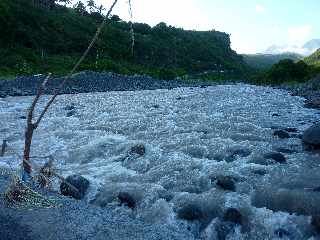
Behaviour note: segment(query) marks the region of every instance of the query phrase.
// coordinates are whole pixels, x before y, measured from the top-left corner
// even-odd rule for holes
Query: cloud
[[[288,35],[290,43],[291,44],[301,45],[307,41],[308,40],[309,40],[312,30],[312,26],[310,25],[301,25],[303,26],[292,27],[288,29]]]
[[[256,12],[261,13],[265,12],[266,10],[264,6],[258,4],[258,6],[257,4],[255,8]]]

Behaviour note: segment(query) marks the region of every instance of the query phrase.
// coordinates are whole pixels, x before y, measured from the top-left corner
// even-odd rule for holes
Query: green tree
[[[87,13],[85,6],[81,1],[79,1],[74,5],[73,9],[74,8],[76,12],[82,16],[86,15]]]
[[[94,0],[88,0],[87,3],[87,7],[89,7],[91,13],[92,12],[96,9],[96,6]]]

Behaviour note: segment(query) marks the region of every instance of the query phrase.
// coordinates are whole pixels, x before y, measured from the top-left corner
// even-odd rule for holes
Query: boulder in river
[[[83,199],[89,187],[90,183],[87,179],[79,175],[71,175],[66,178],[64,182],[62,182],[60,186],[60,190],[62,195],[69,196],[79,200]]]
[[[118,199],[120,203],[120,205],[125,205],[130,208],[133,209],[136,207],[136,203],[134,199],[129,193],[125,192],[120,192],[118,195]]]
[[[218,179],[217,180],[216,184],[220,187],[225,190],[234,191],[236,190],[235,186],[235,182],[233,177],[229,176],[220,176],[216,178]]]
[[[191,221],[196,220],[200,220],[202,219],[204,214],[203,214],[202,210],[196,205],[194,204],[188,204],[178,209],[177,214],[178,218]]]
[[[223,219],[224,221],[228,221],[236,224],[240,224],[241,226],[242,222],[242,216],[241,214],[237,209],[233,208],[228,208],[224,214]]]
[[[303,133],[303,137],[302,138],[303,142],[306,146],[311,148],[314,149],[320,149],[320,123],[317,123],[309,128]]]
[[[131,146],[130,153],[132,154],[136,154],[140,156],[143,156],[145,154],[146,150],[144,145],[142,144],[138,144],[136,145],[132,147]]]
[[[317,216],[312,216],[312,218],[311,223],[314,228],[315,228],[318,233],[320,233],[320,215],[315,215]]]
[[[279,163],[286,163],[286,159],[284,155],[280,153],[276,152],[270,152],[272,153],[268,153],[264,155],[264,158],[267,159],[271,159]]]
[[[275,131],[274,131],[273,135],[282,139],[290,138],[290,135],[288,134],[289,133],[283,130],[277,130]]]

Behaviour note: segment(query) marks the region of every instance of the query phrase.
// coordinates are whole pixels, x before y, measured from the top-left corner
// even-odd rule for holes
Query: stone
[[[241,225],[242,223],[242,216],[241,214],[237,209],[233,208],[228,208],[224,214],[223,219],[224,221],[228,221],[233,223]]]
[[[274,130],[273,136],[279,137],[279,138],[283,139],[290,138],[290,135],[288,134],[289,133],[283,130],[276,130],[275,132]]]
[[[312,216],[311,224],[319,234],[320,232],[320,215],[315,215],[317,216]]]
[[[320,192],[320,187],[316,187],[316,188],[311,189],[315,192]]]
[[[118,199],[120,203],[120,205],[125,205],[132,209],[134,209],[136,207],[136,203],[134,199],[129,193],[125,192],[120,192],[118,195]]]
[[[234,191],[235,191],[236,187],[235,189],[235,183],[234,178],[233,178],[230,176],[221,176],[217,177],[217,180],[216,185],[220,187],[225,190]]]
[[[73,117],[71,116],[75,115],[76,112],[73,110],[72,110],[68,112],[66,116],[69,117]]]
[[[284,155],[280,153],[276,152],[270,152],[272,153],[268,153],[264,155],[264,158],[267,159],[271,159],[279,163],[286,163],[286,159]]]
[[[274,233],[278,238],[282,238],[286,237],[286,238],[290,237],[290,232],[289,232],[286,230],[282,228],[278,228],[280,229],[276,229],[274,232]]]
[[[263,169],[255,169],[257,170],[253,170],[253,173],[257,175],[263,176],[267,174],[267,170]]]
[[[132,154],[136,154],[140,156],[143,156],[145,154],[146,150],[144,145],[142,144],[138,144],[136,145],[132,147],[131,146],[130,153]]]
[[[70,175],[72,176],[68,176],[60,185],[60,188],[61,194],[65,196],[69,196],[79,200],[83,199],[89,187],[90,183],[87,179],[79,175]]]
[[[178,209],[177,214],[178,218],[190,221],[197,220],[201,220],[203,217],[203,213],[199,207],[194,204],[188,204],[182,207],[183,208]]]
[[[68,105],[64,108],[66,111],[70,111],[75,109],[75,108],[74,104],[70,104],[72,105]]]
[[[320,123],[317,123],[309,128],[303,133],[302,140],[304,144],[311,147],[316,149],[320,149]]]

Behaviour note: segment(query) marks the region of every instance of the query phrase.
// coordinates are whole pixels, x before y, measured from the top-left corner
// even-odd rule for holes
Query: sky
[[[153,26],[163,21],[169,25],[191,30],[216,30],[225,32],[231,35],[232,48],[239,53],[255,53],[262,52],[272,45],[295,45],[299,47],[309,40],[313,39],[320,38],[320,0],[131,0],[133,13],[133,21],[147,23]],[[118,3],[113,13],[118,15],[125,20],[130,20],[130,16],[128,10],[128,0],[118,0]],[[114,0],[94,0],[98,4],[102,4],[107,8]]]

